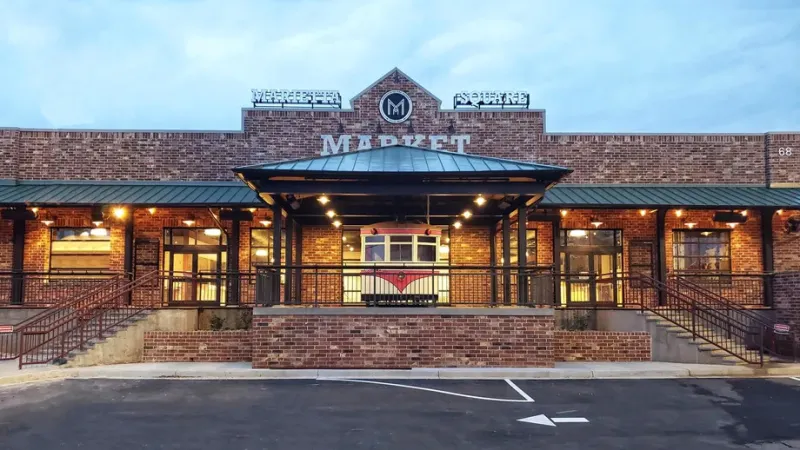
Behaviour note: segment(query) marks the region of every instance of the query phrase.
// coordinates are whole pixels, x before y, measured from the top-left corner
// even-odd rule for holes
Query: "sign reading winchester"
[[[313,108],[316,105],[331,107],[341,107],[341,96],[338,91],[330,90],[297,90],[275,89],[252,89],[252,102],[254,106],[282,105],[305,106],[309,105]]]
[[[470,135],[426,135],[420,134],[396,136],[392,135],[380,135],[376,137],[372,135],[360,135],[344,134],[339,136],[329,135],[321,135],[322,145],[321,155],[324,156],[341,153],[347,153],[351,151],[366,150],[376,147],[384,147],[394,145],[404,145],[414,147],[430,148],[436,150],[447,150],[465,154],[464,147],[470,143]]]

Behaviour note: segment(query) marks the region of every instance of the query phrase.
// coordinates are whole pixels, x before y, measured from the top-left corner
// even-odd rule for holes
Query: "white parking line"
[[[534,400],[520,388],[514,383],[509,379],[505,379],[506,382],[518,393],[526,400],[529,402],[534,402]]]
[[[476,396],[441,390],[416,386],[368,380],[349,379],[339,378],[318,378],[318,380],[347,382],[371,384],[388,386],[405,388],[461,397],[479,400],[500,402],[517,403],[529,403],[534,401],[529,396],[520,390],[509,381],[509,383],[526,399],[505,399],[495,398]]]
[[[800,377],[789,377],[789,378],[794,380],[796,381],[800,381]]]
[[[563,417],[561,418],[553,417],[552,416],[551,421],[555,423],[588,423],[589,421],[588,419],[580,417]]]

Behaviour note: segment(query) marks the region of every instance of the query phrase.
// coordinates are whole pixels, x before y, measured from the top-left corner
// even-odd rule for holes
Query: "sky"
[[[398,67],[451,107],[454,92],[466,90],[528,90],[532,108],[547,110],[547,132],[583,132],[760,133],[771,131],[800,131],[800,0],[118,0],[0,0],[0,127],[53,128],[240,130],[241,108],[249,106],[251,88],[334,89],[347,101],[393,67]]]

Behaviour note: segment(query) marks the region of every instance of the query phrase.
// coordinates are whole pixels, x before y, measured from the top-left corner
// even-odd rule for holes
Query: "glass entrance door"
[[[165,230],[164,258],[165,280],[165,301],[169,304],[204,303],[224,304],[226,297],[226,281],[225,277],[227,249],[225,235],[218,229],[196,229],[175,228]]]
[[[622,264],[621,231],[616,230],[563,230],[561,238],[562,242],[561,267],[562,276],[561,287],[561,304],[590,303],[620,304],[622,300],[621,278]]]

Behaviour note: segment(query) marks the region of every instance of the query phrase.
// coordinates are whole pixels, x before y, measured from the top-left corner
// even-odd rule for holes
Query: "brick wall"
[[[785,272],[800,271],[800,233],[788,233],[784,230],[788,218],[794,216],[800,216],[800,210],[786,210],[779,214],[776,213],[773,217],[773,242],[774,264],[776,272]]]
[[[303,315],[255,316],[253,323],[253,368],[400,368],[423,367],[549,367],[553,365],[552,352],[553,316],[462,316],[438,315]]]
[[[486,266],[490,264],[490,230],[486,227],[471,227],[465,226],[457,230],[451,227],[450,232],[450,256],[452,265]],[[491,276],[489,270],[469,269],[469,270],[453,270],[450,279],[450,302],[454,304],[477,303],[489,303],[491,295]]]
[[[767,152],[770,171],[769,176],[769,181],[771,185],[797,185],[800,181],[800,133],[767,133]]]
[[[645,332],[584,331],[576,331],[554,330],[554,357],[556,361],[598,361],[621,362],[651,361],[651,339],[649,333]]]
[[[356,98],[350,110],[333,111],[245,109],[241,110],[243,130],[218,132],[108,131],[0,130],[0,179],[48,179],[233,180],[232,167],[319,155],[322,148],[321,135],[373,135],[371,146],[379,145],[377,127],[381,125],[382,133],[401,137],[405,135],[434,135],[470,135],[470,143],[465,146],[466,153],[563,165],[575,169],[568,181],[596,183],[743,183],[763,185],[767,180],[765,157],[769,159],[770,180],[775,183],[800,182],[800,133],[709,135],[551,134],[545,132],[545,112],[541,110],[514,111],[504,110],[450,110],[449,99],[442,105],[424,89],[401,75],[388,75]],[[391,125],[382,119],[377,108],[380,97],[390,89],[403,89],[415,103],[410,121]],[[778,148],[795,148],[793,156],[778,156]],[[455,146],[448,141],[444,148],[454,150]]]
[[[12,263],[13,241],[13,221],[0,220],[0,271],[10,271]]]
[[[159,331],[155,332],[145,332],[143,362],[236,362],[252,360],[252,340],[250,331],[236,330],[238,331],[204,331],[170,332]]]
[[[342,230],[329,226],[305,226],[302,232],[303,265],[342,265]],[[319,303],[336,304],[341,304],[343,295],[342,290],[343,281],[340,270],[329,269],[316,271],[304,270],[301,288],[303,301],[315,301]]]
[[[777,321],[781,323],[789,324],[796,338],[800,341],[800,271],[775,274],[774,283],[774,306],[776,310]]]

